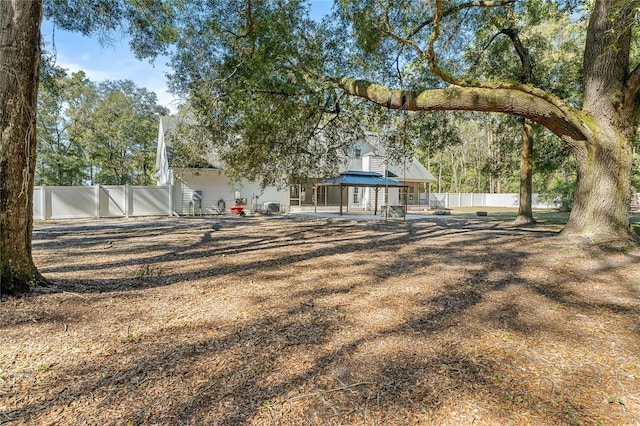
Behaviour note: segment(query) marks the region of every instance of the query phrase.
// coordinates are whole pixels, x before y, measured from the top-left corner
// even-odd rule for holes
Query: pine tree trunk
[[[36,145],[36,116],[40,47],[40,26],[42,18],[42,0],[1,0],[0,5],[0,275],[0,287],[3,294],[14,294],[28,291],[43,280],[32,261],[31,246],[33,224],[33,192]]]

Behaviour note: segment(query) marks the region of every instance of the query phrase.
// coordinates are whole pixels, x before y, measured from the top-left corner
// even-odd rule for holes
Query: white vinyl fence
[[[96,185],[94,186],[37,186],[34,190],[34,205],[33,209],[34,219],[58,219],[143,216],[167,216],[173,214],[173,193],[172,186],[132,186],[128,185],[110,186]]]
[[[165,216],[176,215],[174,208],[182,195],[181,188],[172,186],[132,186],[128,185],[112,186],[94,185],[96,186],[37,186],[34,190],[34,219],[46,220],[53,219],[128,217],[133,216]],[[464,207],[517,207],[519,195],[514,193],[505,194],[441,193],[430,193],[429,198],[429,209]],[[539,202],[538,195],[533,195],[533,208],[556,208],[553,204]]]
[[[486,193],[429,193],[429,206],[431,209],[444,208],[467,207],[512,207],[517,208],[519,201],[519,193],[504,193],[500,194]],[[557,208],[558,206],[553,203],[542,202],[539,198],[539,194],[533,194],[532,199],[532,208]]]

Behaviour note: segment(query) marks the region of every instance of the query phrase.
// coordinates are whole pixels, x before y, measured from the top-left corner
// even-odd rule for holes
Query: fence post
[[[175,185],[171,184],[167,186],[169,191],[170,196],[169,199],[169,206],[168,216],[171,217],[173,216],[173,213],[175,209],[174,206],[174,186]]]
[[[125,218],[129,218],[131,207],[131,193],[130,186],[129,184],[125,184],[125,212]]]
[[[46,199],[47,201],[46,192],[46,185],[42,184],[44,185],[41,185],[41,192],[40,196],[41,198],[41,219],[44,220],[47,218],[47,213],[46,215],[47,210]]]
[[[95,218],[100,218],[100,187],[99,183],[94,185],[95,193]]]

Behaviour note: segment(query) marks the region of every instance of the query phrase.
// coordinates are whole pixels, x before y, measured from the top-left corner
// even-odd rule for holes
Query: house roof
[[[348,170],[335,177],[324,180],[316,184],[318,186],[347,186],[370,187],[406,187],[407,185],[392,179],[383,177],[380,173],[372,172]]]
[[[177,166],[175,159],[174,141],[176,137],[188,138],[188,132],[179,135],[180,129],[196,126],[197,122],[185,118],[173,116],[162,116],[160,120],[160,132],[158,140],[158,153],[156,161],[156,167],[159,171],[160,167],[173,168]],[[401,182],[435,182],[436,180],[430,172],[413,156],[410,156],[398,164],[390,162],[386,165],[387,177],[392,177]],[[383,161],[385,157],[384,149],[381,144],[379,134],[372,132],[365,132],[365,136],[362,142],[370,146],[372,151],[363,155],[363,157],[375,157]],[[181,166],[204,168],[218,168],[223,167],[219,155],[213,150],[208,150],[196,164],[185,164]],[[363,168],[362,158],[348,159],[338,168],[347,172],[353,172]],[[382,166],[379,165],[368,169],[382,172]],[[349,179],[353,179],[353,173]],[[161,154],[161,150],[166,151]]]
[[[187,126],[196,125],[197,123],[196,121],[185,118],[178,117],[174,116],[160,116],[160,123],[162,127],[165,132],[176,129],[182,126]]]
[[[162,140],[166,149],[168,167],[174,167],[174,137],[183,138],[188,137],[188,128],[197,125],[196,121],[185,118],[173,116],[162,116],[160,119],[160,130],[159,141]],[[214,151],[210,150],[200,159],[203,160],[196,163],[182,166],[201,168],[219,168],[220,160]],[[180,136],[179,132],[184,129],[186,132]]]
[[[399,180],[403,181],[426,182],[436,182],[435,178],[424,165],[421,164],[415,157],[407,158],[406,163],[397,165],[393,168]]]
[[[388,177],[396,177],[398,181],[405,182],[421,182],[425,183],[437,181],[427,168],[413,155],[409,155],[405,158],[399,161],[393,161],[388,159],[385,147],[380,134],[373,132],[365,131],[364,137],[361,143],[369,147],[369,150],[363,154],[361,158],[350,158],[345,161],[339,170],[363,170],[362,158],[366,157],[370,158],[368,170],[375,171],[383,174],[383,167],[388,172],[396,175]]]

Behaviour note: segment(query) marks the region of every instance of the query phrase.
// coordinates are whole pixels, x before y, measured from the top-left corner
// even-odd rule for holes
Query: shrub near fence
[[[109,186],[96,185],[94,186],[38,186],[34,188],[34,219],[58,219],[145,216],[167,216],[173,214],[173,193],[172,186],[133,186],[129,185]]]

